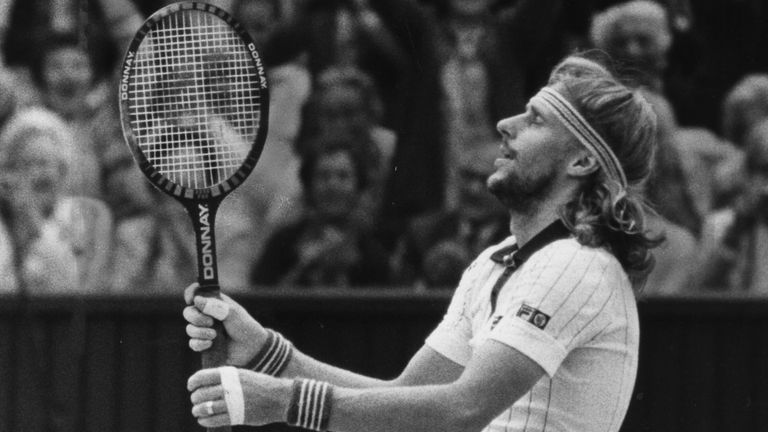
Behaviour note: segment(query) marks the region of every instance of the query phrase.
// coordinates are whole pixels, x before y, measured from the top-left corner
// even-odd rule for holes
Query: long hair
[[[642,192],[652,169],[656,144],[656,117],[652,108],[639,91],[631,89],[621,83],[604,67],[595,61],[579,56],[570,56],[555,67],[550,77],[549,84],[562,86],[564,94],[608,144],[616,155],[626,175],[628,187],[623,189],[619,183],[608,178],[601,168],[585,180],[576,197],[562,208],[561,218],[582,245],[608,248],[620,262],[635,287],[641,286],[655,263],[650,249],[658,245],[662,239],[651,237],[646,229],[645,214],[647,207]]]

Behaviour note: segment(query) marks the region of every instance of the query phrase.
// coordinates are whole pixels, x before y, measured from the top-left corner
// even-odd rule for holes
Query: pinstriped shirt
[[[527,393],[489,424],[485,431],[618,431],[628,408],[636,376],[639,336],[637,311],[631,283],[618,260],[605,249],[583,246],[567,235],[556,235],[565,228],[556,222],[518,250],[513,236],[484,251],[465,271],[442,322],[427,339],[426,344],[458,364],[466,365],[472,355],[473,349],[488,340],[495,340],[516,349],[540,365],[546,373]]]

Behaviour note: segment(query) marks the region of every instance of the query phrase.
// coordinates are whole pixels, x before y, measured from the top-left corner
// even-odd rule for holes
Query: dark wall
[[[202,431],[192,420],[185,381],[199,366],[199,356],[187,349],[180,298],[39,298],[27,300],[0,297],[0,432],[73,431]],[[650,299],[641,301],[641,357],[635,395],[622,431],[675,431],[768,430],[768,300],[718,299]],[[395,377],[442,315],[448,297],[441,293],[417,295],[404,292],[367,293],[356,291],[334,291],[316,294],[296,293],[266,293],[243,299],[243,303],[267,325],[280,330],[303,351],[334,364],[383,378]]]

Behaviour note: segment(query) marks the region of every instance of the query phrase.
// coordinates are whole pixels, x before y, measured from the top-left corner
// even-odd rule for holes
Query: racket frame
[[[253,40],[241,24],[225,11],[215,6],[200,2],[180,2],[165,6],[151,15],[137,32],[126,51],[121,72],[119,90],[119,101],[121,124],[125,140],[140,170],[155,187],[179,201],[185,208],[192,219],[196,243],[199,291],[201,295],[220,298],[220,292],[215,235],[215,218],[219,205],[226,196],[243,183],[255,167],[263,149],[268,130],[269,108],[269,91],[262,59]],[[191,188],[174,183],[157,170],[142,151],[130,122],[130,84],[137,52],[145,38],[160,21],[171,15],[188,10],[196,10],[214,15],[226,22],[241,39],[249,53],[258,77],[259,107],[258,127],[249,152],[238,169],[227,179],[210,187],[200,188]],[[217,337],[214,341],[214,345],[203,353],[203,367],[210,367],[222,365],[226,357],[226,341],[224,337]],[[213,326],[219,336],[225,335],[222,324],[218,322]]]

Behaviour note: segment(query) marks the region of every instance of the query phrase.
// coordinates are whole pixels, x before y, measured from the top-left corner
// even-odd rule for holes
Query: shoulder
[[[605,248],[582,245],[575,238],[568,238],[554,241],[532,255],[520,269],[519,282],[550,290],[570,290],[577,286],[611,286],[624,285],[631,286],[627,275],[617,258]]]

